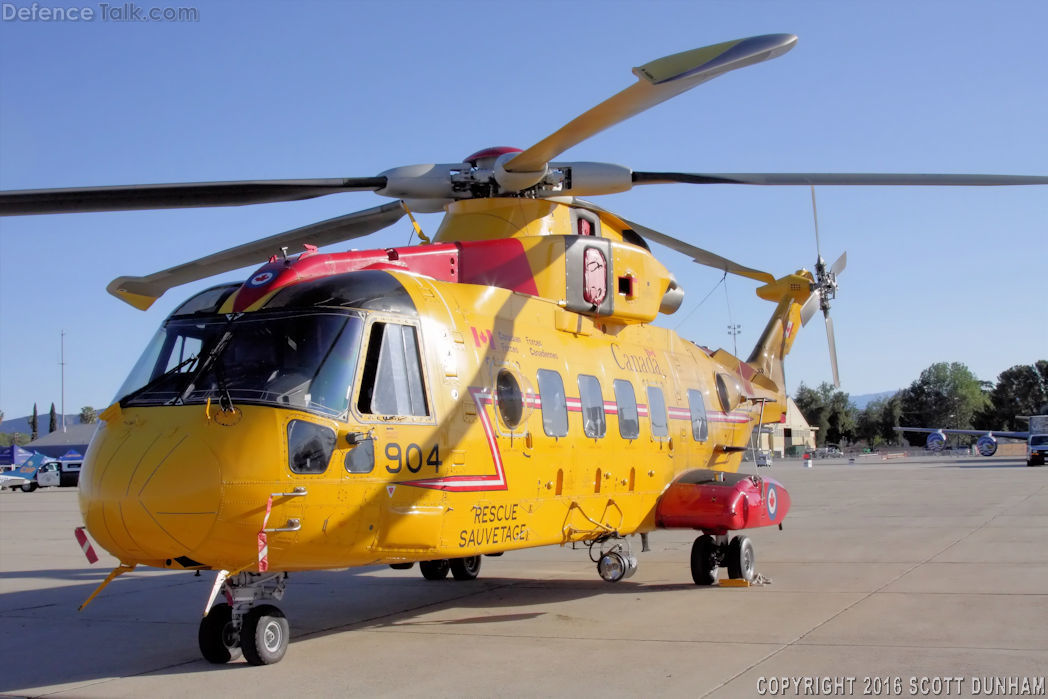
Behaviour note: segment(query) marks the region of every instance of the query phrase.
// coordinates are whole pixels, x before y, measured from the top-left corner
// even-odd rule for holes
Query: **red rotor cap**
[[[463,161],[474,167],[480,167],[493,165],[494,161],[503,154],[510,153],[521,153],[522,149],[511,147],[491,147],[479,151],[471,155],[466,157]],[[490,160],[490,163],[481,163],[485,160]]]

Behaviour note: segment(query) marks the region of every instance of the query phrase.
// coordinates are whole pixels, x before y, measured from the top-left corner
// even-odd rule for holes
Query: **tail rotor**
[[[825,321],[830,360],[834,386],[840,387],[834,328],[830,312],[830,301],[835,299],[838,286],[837,277],[845,268],[847,261],[845,252],[831,265],[827,268],[826,263],[821,254],[817,210],[814,186],[811,186],[812,207],[817,251],[817,261],[815,265],[815,280],[811,283],[812,294],[801,310],[802,324],[807,324],[817,308],[822,310]]]

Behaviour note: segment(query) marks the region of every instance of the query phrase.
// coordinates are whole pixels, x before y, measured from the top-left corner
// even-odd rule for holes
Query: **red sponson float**
[[[725,534],[730,531],[780,524],[790,508],[790,498],[785,488],[775,480],[758,476],[702,469],[697,469],[683,474],[667,488],[660,498],[656,510],[656,525],[663,528],[694,528],[713,535]]]

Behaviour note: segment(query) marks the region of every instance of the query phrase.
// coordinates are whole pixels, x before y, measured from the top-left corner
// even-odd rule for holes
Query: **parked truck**
[[[0,484],[13,490],[19,489],[25,492],[32,492],[41,487],[74,487],[78,485],[82,461],[51,460],[43,463],[37,468],[32,463],[28,468],[24,467],[16,468],[3,474]]]
[[[1044,465],[1048,452],[1048,415],[1037,415],[1029,417],[1029,433],[1027,439],[1027,466]]]

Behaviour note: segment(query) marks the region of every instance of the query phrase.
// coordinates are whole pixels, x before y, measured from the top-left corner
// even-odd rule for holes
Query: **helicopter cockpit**
[[[219,312],[240,285],[226,285],[201,292],[177,308],[153,337],[116,396],[123,407],[214,403],[225,408],[239,402],[304,410],[328,417],[343,417],[349,409],[367,309],[376,290],[376,282],[397,283],[384,272],[359,272],[338,277],[304,282],[280,290],[258,311],[235,313]],[[386,287],[380,309],[415,312],[405,292],[396,309],[386,307],[399,295]]]

